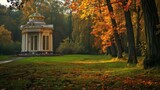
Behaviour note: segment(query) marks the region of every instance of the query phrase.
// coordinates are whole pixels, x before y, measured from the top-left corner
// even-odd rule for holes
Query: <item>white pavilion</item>
[[[53,43],[51,42],[53,42],[52,38],[53,40],[52,34],[53,36],[53,25],[47,25],[44,21],[45,17],[43,16],[39,13],[38,14],[38,10],[35,11],[37,12],[32,14],[29,16],[29,20],[26,25],[21,25],[20,29],[22,30],[22,41],[21,52],[26,52],[34,54],[34,53],[39,52],[45,52],[45,53],[49,52],[53,52]]]

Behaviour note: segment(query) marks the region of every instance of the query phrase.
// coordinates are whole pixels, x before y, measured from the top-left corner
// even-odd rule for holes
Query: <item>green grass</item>
[[[66,55],[62,56],[40,57],[28,57],[22,60],[18,60],[14,62],[0,65],[0,89],[19,90],[23,89],[30,90],[34,89],[39,90],[69,90],[67,89],[74,90],[80,90],[84,89],[89,90],[94,90],[92,89],[100,90],[104,88],[105,90],[114,88],[115,89],[135,89],[133,90],[140,89],[156,89],[160,88],[160,84],[158,80],[160,80],[160,76],[159,74],[160,70],[143,70],[142,65],[137,65],[136,67],[128,66],[127,65],[126,61],[123,61],[111,60],[111,57],[103,55]]]
[[[13,59],[16,57],[9,55],[0,55],[0,61],[8,60]]]
[[[40,62],[38,61],[43,62],[66,62],[79,61],[94,60],[99,60],[106,59],[104,60],[109,59],[111,59],[111,57],[107,57],[104,55],[66,55],[62,56],[55,56],[41,57],[33,57],[24,59],[23,62]]]

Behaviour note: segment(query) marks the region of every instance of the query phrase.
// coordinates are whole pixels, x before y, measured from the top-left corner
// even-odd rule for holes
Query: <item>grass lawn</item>
[[[128,66],[126,62],[127,61],[119,61],[112,59],[108,56],[100,55],[64,55],[64,56],[42,57],[32,57],[26,58],[22,60],[18,60],[14,62],[0,65],[0,90],[23,90],[21,89],[28,90],[111,90],[109,89],[121,90],[125,89],[126,90],[159,90],[160,86],[160,70],[156,69],[144,70],[140,62],[136,67],[130,66]],[[143,61],[138,61],[141,62]]]
[[[16,57],[9,55],[0,55],[0,61],[8,60],[13,59]]]

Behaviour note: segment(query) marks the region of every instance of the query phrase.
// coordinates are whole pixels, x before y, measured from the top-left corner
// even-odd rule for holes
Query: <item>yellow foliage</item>
[[[95,36],[96,40],[101,40],[97,42],[95,40],[95,44],[99,44],[94,46],[101,46],[102,51],[105,51],[106,47],[110,45],[107,41],[111,42],[110,41],[110,38],[113,37],[113,29],[116,30],[118,30],[118,33],[126,32],[125,31],[124,25],[125,26],[124,20],[121,19],[124,18],[123,11],[122,2],[115,0],[111,0],[111,3],[114,10],[114,12],[110,12],[108,11],[108,7],[106,3],[106,0],[78,0],[76,3],[77,6],[76,7],[77,12],[81,19],[88,19],[88,18],[92,19],[92,29],[93,29],[91,33],[92,34]],[[112,18],[116,19],[117,25],[116,29],[115,27],[112,27],[111,18]],[[129,0],[129,1],[126,6],[127,10],[128,9],[131,3],[131,0]],[[75,4],[75,3],[76,2],[72,3]]]
[[[0,44],[4,45],[12,42],[11,37],[11,32],[7,30],[4,26],[5,25],[1,25],[0,28]]]

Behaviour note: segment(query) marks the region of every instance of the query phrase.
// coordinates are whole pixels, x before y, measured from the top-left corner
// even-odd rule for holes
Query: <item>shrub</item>
[[[21,48],[21,43],[19,42],[13,42],[11,43],[6,44],[2,45],[1,43],[0,48],[0,54],[6,55],[10,55],[13,54],[11,55],[16,54],[16,52],[20,52]]]
[[[59,52],[65,54],[74,54],[83,53],[84,51],[84,47],[79,43],[75,43],[75,42],[71,40],[70,41],[67,37],[60,45],[57,50],[57,52]]]

